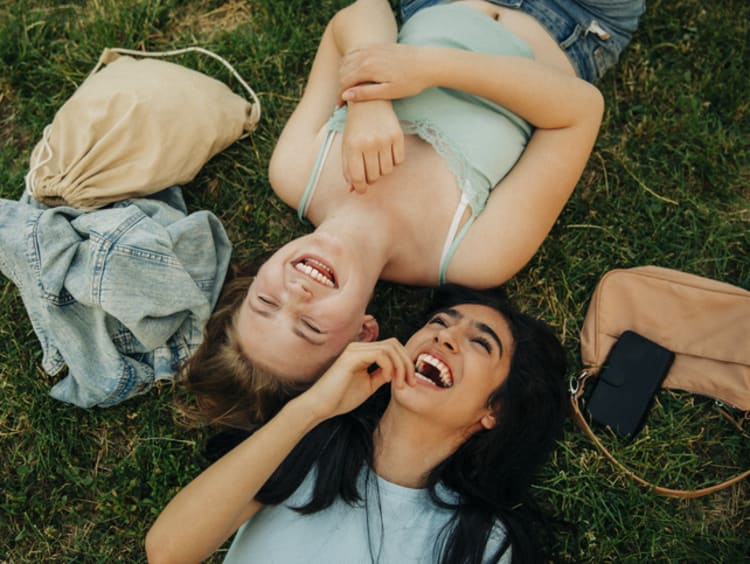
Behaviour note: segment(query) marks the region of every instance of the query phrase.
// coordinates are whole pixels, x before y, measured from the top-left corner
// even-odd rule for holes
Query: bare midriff
[[[576,72],[567,56],[543,25],[531,16],[517,9],[503,7],[481,0],[464,0],[460,3],[468,5],[486,14],[500,23],[519,37],[525,40],[531,48],[537,61],[545,63],[569,74],[575,76]]]

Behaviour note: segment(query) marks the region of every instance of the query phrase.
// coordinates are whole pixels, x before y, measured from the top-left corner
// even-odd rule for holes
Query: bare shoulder
[[[447,273],[447,281],[475,288],[486,288],[501,285],[511,278],[522,269],[540,245],[544,235],[531,230],[527,232],[528,223],[522,220],[514,213],[508,213],[503,219],[505,226],[501,228],[489,215],[481,214],[464,237],[450,263]]]
[[[296,208],[301,198],[310,177],[315,160],[324,136],[324,130],[314,133],[308,129],[296,128],[289,131],[289,123],[278,141],[269,164],[269,181],[276,195],[289,206]]]

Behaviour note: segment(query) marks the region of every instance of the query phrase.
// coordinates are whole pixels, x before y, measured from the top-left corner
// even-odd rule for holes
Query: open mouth
[[[314,281],[324,286],[331,288],[336,288],[337,286],[335,275],[332,268],[320,260],[311,257],[307,257],[298,260],[292,263],[294,269],[310,278]]]
[[[441,388],[450,388],[453,384],[453,376],[448,366],[438,359],[427,353],[421,353],[418,357],[415,363],[416,373],[416,377],[421,379]]]

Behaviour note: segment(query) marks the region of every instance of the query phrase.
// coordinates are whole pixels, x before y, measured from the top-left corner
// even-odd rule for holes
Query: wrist
[[[314,400],[309,394],[304,393],[289,401],[282,409],[280,415],[294,422],[294,425],[299,427],[300,430],[306,433],[328,418],[320,413]]]
[[[372,100],[350,101],[347,102],[349,112],[352,113],[373,111],[371,110],[377,106],[381,106],[385,108],[391,108],[391,100],[383,99],[370,99]]]
[[[420,84],[421,90],[435,87],[447,86],[443,83],[445,75],[450,76],[450,72],[445,69],[452,63],[451,56],[453,53],[454,49],[442,47],[425,46],[415,48],[412,58],[414,62],[413,67],[418,75],[413,78]]]

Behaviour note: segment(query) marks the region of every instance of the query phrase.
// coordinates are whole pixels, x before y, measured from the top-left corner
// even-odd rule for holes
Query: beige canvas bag
[[[717,491],[750,476],[749,470],[713,486],[696,490],[682,490],[666,488],[650,483],[633,472],[607,450],[591,428],[579,405],[586,383],[596,376],[617,338],[626,330],[634,331],[675,353],[675,359],[661,387],[691,392],[715,399],[717,403],[741,411],[746,422],[750,417],[750,291],[729,284],[674,270],[653,266],[611,270],[602,277],[591,299],[581,332],[581,355],[585,371],[571,382],[571,401],[575,420],[601,451],[620,469],[639,483],[660,494],[681,497],[697,497]]]
[[[198,46],[173,51],[154,53],[115,48],[105,49],[93,71],[59,110],[31,154],[29,171],[25,179],[27,192],[46,205],[68,205],[85,209],[94,209],[115,201],[148,195],[171,186],[190,182],[208,160],[244,135],[254,130],[260,118],[260,102],[253,91],[228,62],[217,55]],[[176,55],[192,51],[202,53],[218,60],[230,70],[252,99],[252,103],[235,93],[225,84],[204,74],[173,63],[152,58]]]

